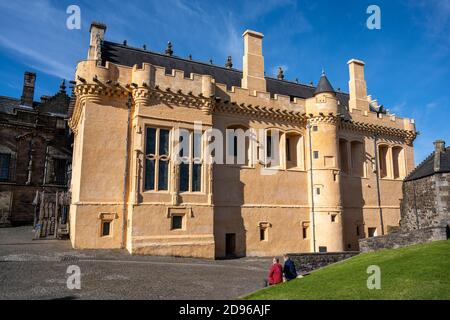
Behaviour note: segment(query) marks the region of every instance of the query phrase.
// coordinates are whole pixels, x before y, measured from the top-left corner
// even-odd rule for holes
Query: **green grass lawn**
[[[297,299],[426,299],[450,299],[450,240],[418,245],[400,249],[384,250],[378,252],[362,254],[343,262],[326,267],[300,279],[259,291],[244,298],[251,300],[267,299],[272,300]],[[368,290],[367,285],[367,279],[371,275],[367,273],[367,268],[372,265],[378,265],[381,270],[381,289]]]

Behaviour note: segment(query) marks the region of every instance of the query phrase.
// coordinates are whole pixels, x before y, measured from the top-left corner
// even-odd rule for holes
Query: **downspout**
[[[311,132],[312,125],[308,123],[307,126],[309,133],[309,143],[310,163],[310,170],[311,190],[311,203],[312,219],[312,223],[313,243],[314,253],[316,253],[316,244],[315,225],[315,211],[314,194],[314,190],[313,169],[313,161],[312,140],[312,134],[311,136],[312,130]]]
[[[377,197],[379,212],[381,227],[381,232],[383,236],[384,234],[384,226],[382,209],[381,204],[380,184],[379,173],[380,170],[379,165],[378,153],[377,142],[378,135],[376,133],[374,136],[374,145],[375,153],[374,151],[375,157],[376,172],[377,192]]]
[[[126,227],[127,216],[126,218],[127,208],[127,194],[128,188],[129,166],[129,156],[130,134],[131,113],[132,101],[132,96],[131,91],[128,95],[127,108],[127,133],[126,138],[125,161],[125,169],[123,183],[123,198],[122,221],[122,236],[121,247],[122,249],[126,247],[125,240]]]

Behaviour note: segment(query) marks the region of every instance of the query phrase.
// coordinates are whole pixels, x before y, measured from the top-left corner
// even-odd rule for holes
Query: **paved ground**
[[[73,250],[68,241],[46,240],[32,240],[34,234],[31,227],[0,229],[0,299],[232,299],[261,288],[271,260],[264,258],[248,258],[232,260],[214,261],[195,259],[164,257],[132,256],[123,250]],[[66,284],[68,275],[67,268],[71,265],[78,265],[81,270],[81,290],[69,290]]]

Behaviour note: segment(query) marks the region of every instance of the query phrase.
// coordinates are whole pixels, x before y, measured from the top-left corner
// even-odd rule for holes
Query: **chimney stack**
[[[369,104],[367,96],[367,88],[365,79],[364,74],[364,67],[365,63],[363,61],[352,59],[348,62],[350,75],[349,86],[350,99],[349,102],[349,110],[358,109],[362,111],[369,111]]]
[[[35,73],[29,72],[28,71],[24,73],[24,77],[23,90],[21,98],[21,105],[32,107],[33,106],[34,96],[35,87],[36,75]]]
[[[262,44],[263,34],[252,30],[248,30],[243,33],[244,43],[243,72],[242,84],[240,85],[244,88],[248,89],[252,92],[255,91],[266,92],[266,84],[264,70],[264,58],[262,54]]]
[[[444,153],[445,153],[445,141],[443,140],[436,140],[434,143],[435,148],[434,159],[434,171],[436,172],[440,171],[441,167],[441,154]]]
[[[88,55],[88,60],[97,60],[97,61],[101,60],[101,44],[104,39],[104,37],[107,27],[105,24],[97,22],[93,22],[91,25],[90,30],[90,45]]]

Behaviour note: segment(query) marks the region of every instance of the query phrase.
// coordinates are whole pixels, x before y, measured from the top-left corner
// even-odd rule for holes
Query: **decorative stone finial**
[[[228,56],[225,66],[226,68],[231,69],[233,67],[232,58],[231,56]]]
[[[65,80],[63,79],[60,86],[60,91],[61,93],[65,93],[66,91],[66,89]]]
[[[284,72],[282,68],[280,66],[279,68],[277,78],[280,80],[284,80]]]
[[[167,46],[165,52],[166,55],[172,56],[173,54],[173,46],[171,42],[169,41],[168,40]]]

